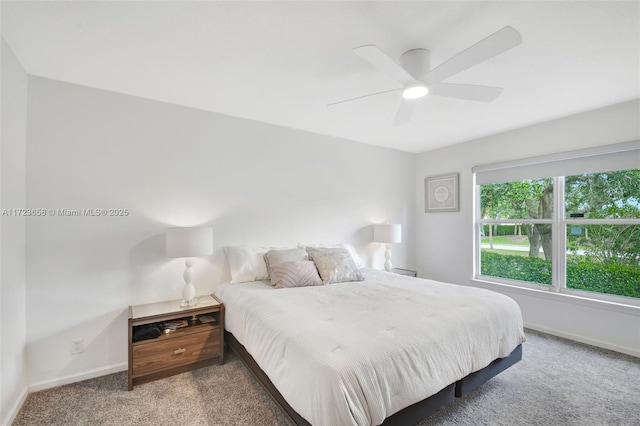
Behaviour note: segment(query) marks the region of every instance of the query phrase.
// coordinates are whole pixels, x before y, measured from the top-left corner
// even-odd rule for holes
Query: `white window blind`
[[[520,160],[477,166],[472,169],[476,176],[476,184],[487,184],[559,176],[567,176],[586,173],[592,173],[619,170],[636,169],[640,168],[640,141],[629,142],[582,150],[566,152]]]

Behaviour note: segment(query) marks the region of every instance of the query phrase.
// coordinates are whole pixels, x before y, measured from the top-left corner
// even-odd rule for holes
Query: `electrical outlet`
[[[72,354],[79,354],[83,352],[84,350],[84,340],[85,339],[81,338],[80,339],[76,339],[72,340],[71,353]]]

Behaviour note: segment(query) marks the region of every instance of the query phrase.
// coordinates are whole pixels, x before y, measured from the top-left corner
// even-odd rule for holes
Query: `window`
[[[640,305],[640,141],[606,147],[474,168],[476,183],[476,277],[483,280],[617,301]]]

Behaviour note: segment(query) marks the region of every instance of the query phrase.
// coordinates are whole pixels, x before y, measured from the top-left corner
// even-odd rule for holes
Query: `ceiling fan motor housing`
[[[400,58],[400,65],[412,76],[416,79],[419,79],[430,71],[430,54],[429,50],[421,48],[417,48],[405,52]]]

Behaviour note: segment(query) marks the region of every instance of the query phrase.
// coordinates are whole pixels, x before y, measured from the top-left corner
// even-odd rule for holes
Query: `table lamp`
[[[374,241],[377,242],[386,244],[385,257],[386,260],[384,265],[386,271],[390,271],[392,269],[391,256],[390,244],[395,243],[401,243],[401,224],[374,224]]]
[[[194,275],[191,257],[204,256],[213,254],[213,237],[212,228],[208,227],[184,227],[182,228],[168,228],[166,231],[166,253],[167,257],[178,258],[185,258],[185,264],[186,268],[183,275],[185,283],[182,292],[182,298],[181,307],[193,307],[197,304],[196,291],[193,281]]]

